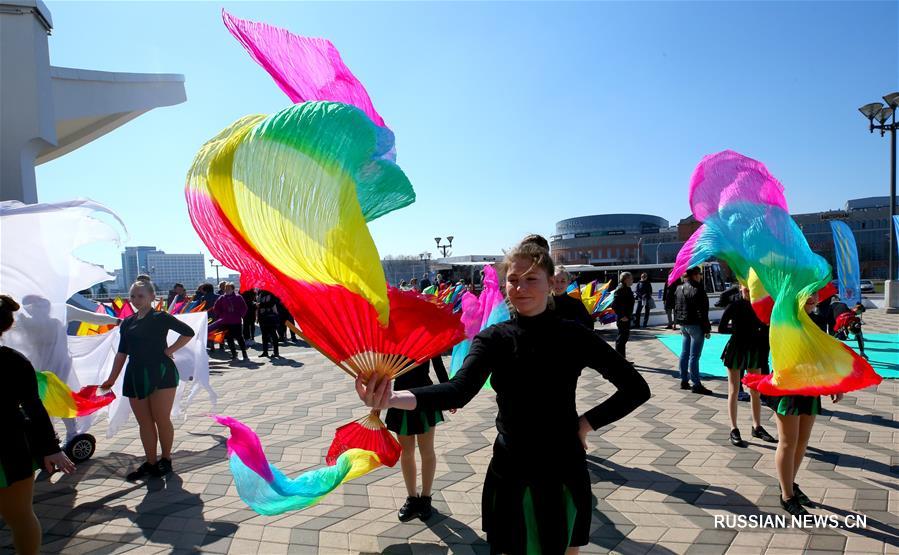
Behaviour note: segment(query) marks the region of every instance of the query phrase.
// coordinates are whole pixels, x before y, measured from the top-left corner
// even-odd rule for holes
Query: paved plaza
[[[821,504],[814,514],[844,516],[857,513],[867,516],[866,529],[715,529],[715,515],[782,515],[774,471],[774,446],[753,439],[746,450],[729,445],[724,379],[706,380],[715,396],[700,396],[681,390],[673,374],[677,358],[655,338],[659,328],[633,333],[629,354],[651,386],[653,397],[632,415],[591,436],[588,458],[595,498],[591,542],[582,552],[789,554],[801,552],[899,553],[899,381],[889,380],[874,388],[848,395],[838,406],[825,399],[826,413],[818,417],[799,479],[804,491]],[[44,529],[44,550],[48,553],[179,553],[196,552],[245,554],[378,552],[397,553],[488,553],[480,526],[480,494],[494,436],[495,401],[486,390],[437,429],[438,464],[433,501],[438,513],[427,522],[399,523],[395,515],[406,495],[400,468],[383,468],[349,483],[311,509],[271,517],[256,515],[239,499],[226,462],[225,430],[204,415],[214,409],[204,398],[190,406],[188,420],[176,424],[175,475],[143,485],[125,482],[124,475],[141,461],[142,451],[136,427],[125,428],[108,441],[104,422],[90,430],[98,437],[97,453],[72,476],[37,483],[34,505]],[[255,351],[250,365],[232,365],[222,360],[212,360],[212,384],[219,395],[217,412],[236,417],[257,430],[270,460],[290,476],[321,465],[336,427],[365,414],[349,379],[314,350],[297,345],[282,349],[282,359],[270,362]],[[586,409],[609,395],[613,388],[588,368],[579,383],[579,409]],[[896,333],[899,317],[871,310],[865,316],[870,332]],[[740,403],[740,423],[744,438],[749,438],[749,403]],[[0,547],[11,553],[11,538],[6,527],[0,529]],[[776,429],[772,411],[763,408],[763,424],[773,433]],[[540,408],[536,382],[534,411]]]

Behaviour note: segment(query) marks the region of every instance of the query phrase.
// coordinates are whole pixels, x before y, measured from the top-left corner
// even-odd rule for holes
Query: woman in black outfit
[[[132,410],[139,424],[140,436],[146,457],[146,462],[125,477],[129,482],[152,476],[161,476],[172,472],[171,450],[174,438],[174,429],[170,417],[179,380],[179,374],[173,359],[174,353],[188,343],[195,333],[191,327],[166,312],[153,310],[152,305],[155,295],[155,290],[151,282],[137,281],[130,288],[130,300],[137,312],[123,321],[120,327],[120,342],[109,378],[100,387],[111,390],[127,360],[121,393],[129,399]],[[181,335],[170,347],[166,342],[169,330]],[[157,441],[161,448],[161,458],[157,459]]]
[[[444,421],[442,412],[438,410],[425,411],[416,409],[412,410],[405,410],[390,408],[387,412],[385,423],[388,429],[397,434],[402,450],[400,461],[408,496],[406,502],[398,513],[399,521],[406,522],[418,517],[425,521],[432,515],[431,498],[431,489],[436,469],[436,455],[434,449],[434,440],[436,425]],[[437,356],[395,379],[393,386],[395,390],[404,390],[433,384],[428,373],[432,365],[440,383],[448,382],[449,378],[441,357]],[[421,456],[422,476],[422,486],[420,496],[417,490],[415,452],[416,441]]]
[[[490,374],[499,411],[496,420],[498,433],[483,490],[482,504],[483,526],[493,553],[520,553],[538,551],[545,553],[576,553],[579,546],[588,544],[592,509],[590,481],[585,458],[587,433],[622,418],[651,397],[648,385],[629,363],[594,333],[546,309],[554,266],[547,250],[530,242],[515,247],[506,257],[506,293],[516,313],[511,320],[487,328],[473,339],[470,352],[458,373],[449,382],[402,391],[394,391],[389,380],[374,379],[366,385],[358,378],[356,384],[358,396],[370,407],[430,411],[463,407],[478,393]],[[575,395],[577,380],[584,366],[596,369],[619,390],[579,418],[576,410]]]
[[[718,332],[724,334],[732,334],[723,351],[721,358],[728,371],[729,390],[728,395],[728,411],[732,426],[730,441],[734,446],[746,447],[747,443],[742,439],[736,422],[737,416],[737,404],[742,372],[759,373],[760,369],[767,368],[767,361],[770,350],[768,335],[770,328],[758,319],[751,305],[749,287],[741,286],[741,297],[732,300],[723,313],[719,325]],[[750,394],[753,427],[751,431],[753,437],[776,443],[776,439],[769,434],[760,424],[760,393],[752,388]]]
[[[3,424],[0,434],[0,515],[12,531],[15,550],[18,554],[33,555],[39,553],[42,535],[40,524],[33,510],[33,499],[34,471],[41,467],[51,474],[58,470],[68,474],[74,471],[74,465],[60,450],[58,438],[38,394],[38,387],[33,366],[22,354],[5,346],[0,346],[0,364],[4,381],[0,393],[0,420]],[[13,313],[20,308],[17,302],[7,295],[0,295],[0,335],[11,327],[14,320]]]
[[[555,269],[555,273],[552,284],[553,304],[552,308],[557,313],[560,318],[573,321],[578,323],[589,329],[594,329],[593,320],[582,301],[569,296],[566,292],[571,280],[570,274],[563,268],[560,267]]]

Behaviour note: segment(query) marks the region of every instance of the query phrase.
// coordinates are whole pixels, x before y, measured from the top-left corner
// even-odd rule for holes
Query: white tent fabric
[[[108,377],[118,345],[119,328],[103,335],[75,337],[66,335],[66,325],[69,318],[68,299],[77,292],[112,278],[103,268],[76,258],[73,253],[78,248],[92,243],[108,241],[120,244],[120,234],[114,227],[93,216],[105,212],[126,228],[116,214],[104,206],[90,200],[80,199],[66,202],[26,205],[17,201],[0,201],[0,292],[11,296],[21,304],[14,326],[0,337],[0,343],[19,351],[31,361],[36,370],[51,370],[75,391],[86,385],[102,383]],[[207,317],[206,312],[178,316],[195,330],[197,336],[174,356],[181,378],[179,393],[183,393],[189,380],[194,382],[186,403],[191,401],[200,388],[206,388],[214,405],[217,398],[209,383],[208,355],[206,351]],[[120,397],[106,410],[111,422],[107,434],[110,438],[128,420],[131,410],[127,400]],[[68,430],[72,421],[67,419],[68,434],[86,432],[97,415],[77,419],[77,429]],[[183,414],[179,394],[172,412],[176,416]],[[114,390],[120,396],[122,383],[120,379]],[[168,340],[173,343],[175,333]]]
[[[0,292],[12,296],[23,308],[17,313],[15,326],[3,334],[0,343],[15,349],[28,358],[37,370],[50,370],[76,391],[81,385],[71,371],[71,361],[66,347],[67,299],[77,292],[114,277],[98,266],[76,258],[72,252],[85,245],[106,241],[120,243],[120,235],[112,226],[94,217],[97,212],[109,214],[125,227],[117,215],[104,206],[89,200],[81,199],[66,202],[26,205],[17,201],[0,201]]]

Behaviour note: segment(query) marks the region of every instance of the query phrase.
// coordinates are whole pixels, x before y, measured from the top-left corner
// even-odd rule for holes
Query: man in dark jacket
[[[681,325],[683,339],[680,363],[681,389],[691,389],[693,393],[704,394],[713,393],[701,384],[699,374],[699,362],[702,351],[704,340],[710,338],[711,326],[708,315],[709,307],[709,300],[702,283],[702,270],[698,267],[694,267],[687,270],[685,283],[676,289],[675,319],[677,323]],[[692,389],[689,383],[688,378],[693,382]]]
[[[631,286],[633,279],[631,273],[627,272],[623,272],[619,278],[619,283],[613,294],[613,300],[611,307],[617,316],[617,321],[618,335],[616,339],[615,346],[617,352],[626,358],[626,344],[629,338],[631,326],[631,317],[634,307],[634,296]]]
[[[645,272],[641,274],[640,280],[635,287],[635,291],[637,302],[637,307],[634,316],[634,327],[640,327],[640,318],[645,306],[645,314],[643,317],[643,328],[647,327],[649,317],[652,303],[652,287],[647,274]]]

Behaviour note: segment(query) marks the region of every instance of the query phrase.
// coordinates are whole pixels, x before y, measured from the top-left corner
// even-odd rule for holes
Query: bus
[[[624,271],[632,273],[635,284],[639,280],[642,273],[647,273],[654,292],[660,292],[664,287],[670,272],[674,268],[674,263],[665,263],[663,264],[638,264],[605,266],[583,265],[559,265],[567,270],[579,284],[585,284],[595,280],[604,283],[612,280],[611,288],[617,287],[618,277]],[[725,282],[720,264],[716,260],[702,264],[703,276],[703,282],[707,293],[711,294],[724,292],[731,284]]]

